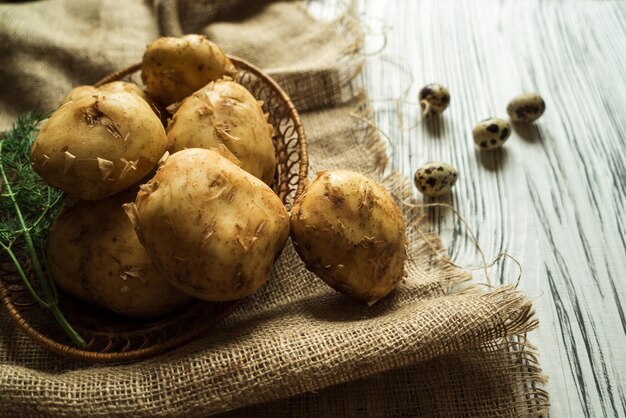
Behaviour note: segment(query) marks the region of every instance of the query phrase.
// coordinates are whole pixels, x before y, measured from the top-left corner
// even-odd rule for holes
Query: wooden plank
[[[530,338],[539,346],[542,366],[548,374],[553,416],[626,416],[626,354],[626,287],[626,157],[624,133],[626,129],[626,2],[613,1],[533,1],[475,0],[468,2],[449,0],[358,1],[358,7],[369,27],[365,49],[372,52],[382,44],[383,25],[390,27],[384,52],[368,57],[364,77],[379,126],[391,139],[391,168],[410,176],[425,161],[444,160],[459,169],[459,180],[450,198],[439,199],[455,205],[469,222],[485,252],[492,257],[504,250],[514,255],[523,265],[524,273],[520,287],[533,300],[542,325]],[[538,91],[548,104],[546,114],[534,125],[517,127],[502,151],[488,153],[475,150],[471,137],[472,126],[491,115],[507,119],[506,106],[511,98],[524,91]],[[399,97],[414,79],[406,99],[415,102],[420,86],[434,81],[448,86],[453,100],[442,119],[430,124],[421,123],[417,104],[402,106],[403,128],[399,127],[396,103],[385,99]],[[480,261],[461,224],[448,210],[434,210],[431,214],[455,261],[474,266]],[[490,270],[493,282],[510,283],[517,279],[516,265],[507,261]],[[344,3],[330,0],[309,3],[316,14],[327,17]]]

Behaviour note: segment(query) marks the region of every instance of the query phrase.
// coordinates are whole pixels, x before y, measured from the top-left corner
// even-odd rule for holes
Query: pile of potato
[[[188,35],[181,38],[160,38],[148,46],[143,57],[141,74],[146,91],[132,83],[118,81],[98,87],[80,86],[71,91],[42,127],[31,150],[32,167],[48,183],[65,191],[70,198],[51,228],[47,246],[48,266],[58,285],[71,295],[128,316],[151,319],[177,310],[195,298],[216,302],[237,300],[255,292],[269,279],[274,261],[282,250],[291,231],[296,249],[309,268],[336,289],[371,304],[391,292],[403,274],[406,246],[404,223],[397,206],[383,188],[371,179],[349,171],[321,172],[294,204],[291,216],[271,187],[276,171],[276,154],[272,139],[274,131],[258,100],[244,87],[233,80],[237,70],[223,51],[201,35]]]

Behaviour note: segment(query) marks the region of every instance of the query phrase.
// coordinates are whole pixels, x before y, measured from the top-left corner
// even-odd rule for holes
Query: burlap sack
[[[228,416],[511,416],[537,416],[547,413],[548,396],[540,387],[543,379],[532,349],[522,336],[537,324],[529,301],[509,286],[487,291],[467,285],[468,275],[435,258],[432,249],[441,250],[438,237],[425,232],[427,225],[418,211],[403,206],[409,230],[410,247],[406,278],[392,295],[369,309],[338,294],[306,270],[289,244],[285,249],[268,284],[239,307],[235,313],[201,339],[162,356],[134,364],[113,366],[85,364],[60,358],[37,347],[10,323],[5,313],[0,318],[0,416],[177,416],[198,417],[243,407]],[[263,67],[285,87],[300,110],[309,143],[311,175],[324,168],[349,168],[383,180],[399,203],[413,196],[410,181],[394,173],[381,179],[381,170],[386,160],[385,147],[374,128],[353,116],[369,117],[365,96],[358,88],[360,33],[355,20],[347,15],[329,24],[314,21],[299,4],[232,1],[162,1],[150,6],[140,1],[71,0],[0,6],[0,53],[6,59],[0,69],[0,127],[6,128],[18,113],[35,108],[52,109],[72,85],[91,82],[108,73],[138,61],[147,42],[162,33],[204,32],[231,53]]]

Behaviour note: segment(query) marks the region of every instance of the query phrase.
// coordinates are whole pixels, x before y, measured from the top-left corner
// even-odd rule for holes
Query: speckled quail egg
[[[473,130],[473,136],[476,146],[483,150],[493,150],[501,147],[508,138],[511,132],[510,124],[504,120],[496,118],[489,118],[478,123]]]
[[[457,170],[449,164],[442,162],[428,162],[416,171],[414,179],[415,185],[422,194],[433,197],[440,196],[450,192],[457,179]]]
[[[442,113],[448,106],[450,102],[450,95],[447,88],[437,83],[433,83],[425,86],[421,89],[418,96],[423,116],[427,118]]]
[[[545,103],[542,97],[535,93],[524,93],[513,98],[507,107],[507,111],[510,117],[513,122],[531,123],[538,119],[545,111]]]

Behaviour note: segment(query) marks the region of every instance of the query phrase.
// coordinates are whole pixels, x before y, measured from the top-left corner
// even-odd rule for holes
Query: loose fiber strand
[[[513,256],[506,252],[499,253],[492,261],[488,263],[484,252],[479,244],[473,231],[465,219],[452,205],[445,203],[414,204],[405,200],[401,203],[408,207],[420,209],[432,207],[442,207],[449,208],[462,223],[469,235],[470,240],[480,254],[482,262],[482,266],[462,266],[452,262],[448,256],[443,255],[432,246],[429,240],[425,240],[435,255],[441,260],[453,266],[467,271],[484,270],[487,286],[494,287],[489,276],[488,269],[496,264],[503,258],[509,258],[515,263],[518,268],[518,276],[514,287],[516,290],[522,278],[523,270],[521,263]],[[421,230],[417,229],[418,233],[424,238],[424,234]]]

